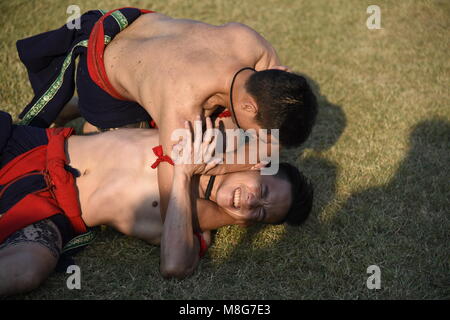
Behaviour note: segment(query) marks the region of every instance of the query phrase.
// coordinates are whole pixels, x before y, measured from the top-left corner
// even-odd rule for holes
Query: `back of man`
[[[137,102],[149,112],[156,123],[161,124],[161,114],[168,108],[176,109],[179,116],[192,116],[194,112],[200,113],[203,108],[207,117],[219,105],[228,106],[231,80],[235,72],[242,67],[252,67],[257,69],[266,69],[279,64],[274,49],[259,34],[248,27],[237,23],[229,23],[218,27],[197,21],[185,19],[176,19],[157,13],[141,15],[133,24],[117,35],[105,49],[105,69],[111,83],[123,97]]]

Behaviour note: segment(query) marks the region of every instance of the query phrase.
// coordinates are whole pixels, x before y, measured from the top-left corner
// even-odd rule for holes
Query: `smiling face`
[[[291,192],[291,186],[289,182],[277,176],[262,175],[257,171],[244,171],[225,175],[222,181],[218,187],[214,198],[217,204],[222,208],[239,223],[246,224],[254,222],[271,223],[276,223],[282,220],[286,215],[290,207],[292,201]]]

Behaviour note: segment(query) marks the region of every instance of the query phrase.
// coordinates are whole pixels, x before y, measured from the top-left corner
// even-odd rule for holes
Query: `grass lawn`
[[[3,23],[0,33],[0,108],[16,116],[33,96],[25,70],[17,56],[15,42],[22,38],[60,27],[67,21],[67,5],[77,3],[83,12],[92,9],[110,9],[128,5],[155,10],[174,17],[195,19],[214,24],[236,21],[249,25],[266,37],[276,48],[284,64],[307,76],[315,86],[320,98],[320,110],[317,124],[309,141],[301,148],[283,151],[282,158],[297,164],[314,183],[316,197],[311,218],[300,228],[273,226],[244,228],[226,227],[217,232],[215,242],[193,276],[185,280],[163,280],[159,274],[159,248],[122,235],[110,229],[104,229],[94,243],[75,257],[82,271],[82,290],[68,290],[66,286],[67,273],[54,274],[39,290],[17,297],[23,299],[346,299],[450,299],[450,217],[449,213],[450,115],[450,1],[443,1],[285,0],[169,1],[164,0],[120,1],[90,1],[13,0],[0,2],[0,16]],[[381,9],[381,30],[368,30],[366,7],[376,3]],[[381,290],[369,290],[366,285],[369,265],[378,265],[381,271]]]

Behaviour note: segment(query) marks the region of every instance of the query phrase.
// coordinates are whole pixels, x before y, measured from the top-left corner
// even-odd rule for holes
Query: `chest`
[[[120,224],[123,233],[125,225],[130,225],[139,220],[144,223],[146,219],[152,219],[152,216],[159,216],[159,191],[156,170],[151,169],[149,164],[147,170],[135,170],[132,161],[127,162],[132,164],[128,167],[125,161],[120,161],[123,165],[114,167],[113,170],[106,168],[103,170],[93,170],[84,176],[77,178],[77,182],[83,214],[83,219],[93,225],[102,224],[107,224],[115,227]],[[131,232],[128,228],[126,233]],[[107,167],[107,163],[103,166]]]

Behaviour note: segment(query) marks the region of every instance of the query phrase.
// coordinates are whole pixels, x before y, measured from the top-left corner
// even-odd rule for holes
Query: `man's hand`
[[[205,172],[204,175],[222,175],[230,173],[253,170],[259,170],[265,167],[270,162],[266,161],[262,161],[256,164],[221,164],[217,165],[209,170],[210,171]]]
[[[175,171],[182,172],[189,175],[216,175],[242,171],[255,170],[259,170],[267,165],[268,161],[262,161],[257,164],[218,164],[223,162],[225,155],[221,154],[215,155],[215,151],[217,142],[217,131],[213,130],[211,118],[206,117],[206,127],[205,136],[203,137],[201,117],[199,115],[194,123],[194,138],[192,138],[192,132],[189,120],[185,122],[185,127],[186,133],[184,138],[178,143],[173,146],[172,157],[175,163]],[[242,147],[247,149],[247,145]],[[230,152],[234,154],[234,150]],[[248,153],[248,150],[243,151]]]
[[[193,273],[199,262],[199,251],[201,244],[194,234],[193,217],[193,205],[196,199],[192,199],[193,195],[190,191],[192,176],[202,174],[215,167],[221,159],[213,157],[216,144],[212,128],[212,123],[210,118],[206,118],[206,132],[204,138],[202,132],[202,123],[199,116],[194,122],[194,137],[193,139],[189,121],[185,121],[185,134],[183,140],[173,146],[172,158],[175,162],[175,166],[171,191],[161,239],[161,257],[160,270],[163,276],[167,278],[174,277],[181,279]]]
[[[194,138],[192,138],[192,132],[189,121],[185,121],[185,125],[186,135],[179,143],[173,146],[172,153],[172,158],[175,163],[175,172],[182,172],[190,176],[195,175],[200,175],[205,174],[216,166],[222,161],[222,159],[214,156],[217,140],[212,127],[212,121],[208,116],[206,119],[206,130],[205,135],[203,138],[202,125],[199,115],[194,124]]]

